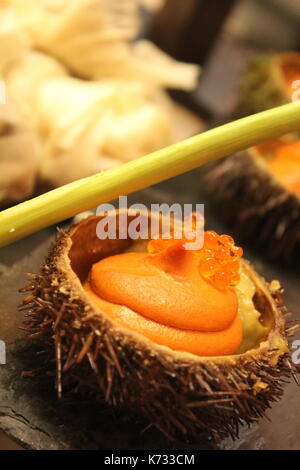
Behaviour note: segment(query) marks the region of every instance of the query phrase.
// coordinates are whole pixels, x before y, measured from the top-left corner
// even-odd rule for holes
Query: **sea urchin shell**
[[[217,212],[242,242],[249,242],[257,248],[263,250],[265,256],[272,260],[282,263],[297,265],[300,259],[300,196],[290,191],[277,181],[268,169],[257,149],[251,149],[228,157],[205,167],[201,176],[204,189],[214,206]]]
[[[99,217],[92,216],[59,235],[40,274],[32,277],[30,283],[31,294],[25,300],[31,320],[31,332],[40,336],[56,354],[56,387],[59,395],[72,384],[90,390],[93,395],[116,407],[121,407],[134,413],[138,413],[150,424],[164,432],[167,436],[196,439],[203,435],[216,439],[237,436],[240,425],[253,423],[263,416],[270,404],[281,397],[283,381],[292,374],[286,337],[284,313],[278,283],[266,284],[244,260],[242,265],[256,286],[255,305],[261,312],[264,324],[269,327],[268,337],[258,348],[240,355],[208,358],[173,350],[154,343],[140,335],[115,324],[94,306],[85,293],[82,284],[92,264],[104,257],[121,252],[131,244],[132,240],[99,240],[96,235],[96,227]]]

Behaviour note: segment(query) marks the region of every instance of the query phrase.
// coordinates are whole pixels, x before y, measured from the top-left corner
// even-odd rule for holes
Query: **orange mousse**
[[[225,235],[220,236],[211,231],[204,234],[204,246],[199,250],[187,250],[185,239],[153,240],[148,243],[148,251],[144,253],[129,252],[105,258],[93,265],[85,289],[87,294],[102,312],[106,313],[109,318],[119,325],[140,334],[158,344],[166,346],[174,350],[189,352],[201,356],[214,356],[236,354],[242,342],[242,328],[234,286],[239,280],[239,258],[242,254],[242,249],[235,247],[232,238]]]

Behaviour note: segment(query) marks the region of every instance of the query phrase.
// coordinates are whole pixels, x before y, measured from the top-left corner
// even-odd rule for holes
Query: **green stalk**
[[[280,136],[286,133],[300,129],[300,103],[291,103],[286,105],[244,118],[205,132],[152,153],[146,156],[90,177],[82,179],[61,187],[8,209],[0,212],[0,246],[3,246],[41,229],[115,198],[144,188],[193,169],[206,163],[247,148],[254,145]]]

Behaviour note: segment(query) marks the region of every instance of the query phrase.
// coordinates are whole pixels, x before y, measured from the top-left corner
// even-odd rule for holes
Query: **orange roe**
[[[204,240],[203,247],[197,251],[199,258],[199,270],[202,276],[209,280],[213,285],[219,289],[226,289],[227,287],[236,285],[239,281],[239,264],[238,260],[243,254],[242,248],[235,246],[233,238],[227,235],[219,235],[213,231],[206,231],[204,234]],[[152,240],[148,243],[148,251],[152,254],[160,252],[176,245],[180,246],[184,246],[188,238],[183,238],[179,241],[174,239],[174,234],[171,234],[171,239],[162,239],[162,236],[158,239]],[[199,228],[194,226],[194,219],[192,219],[192,230],[185,232],[189,234],[189,241],[196,238],[196,233],[194,238],[190,236],[192,231],[196,232]]]

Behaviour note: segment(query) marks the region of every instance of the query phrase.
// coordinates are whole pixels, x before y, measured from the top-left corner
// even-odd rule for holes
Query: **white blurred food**
[[[171,143],[178,139],[177,127],[173,103],[163,88],[176,88],[190,90],[196,87],[199,70],[197,66],[178,62],[169,57],[147,40],[134,41],[139,31],[139,0],[0,0],[0,77],[5,81],[9,95],[13,98],[22,116],[32,148],[39,148],[39,159],[32,150],[32,161],[29,167],[34,168],[38,179],[55,187],[141,156]],[[21,191],[7,192],[10,184],[0,181],[0,204],[2,200],[1,194],[11,195],[13,201],[27,197],[32,189],[32,183]],[[7,146],[6,151],[0,154],[0,166],[9,160],[14,167],[16,174],[24,172],[22,160],[16,157]],[[29,159],[29,149],[27,145],[25,158]],[[179,132],[181,138],[188,137],[184,132]]]

